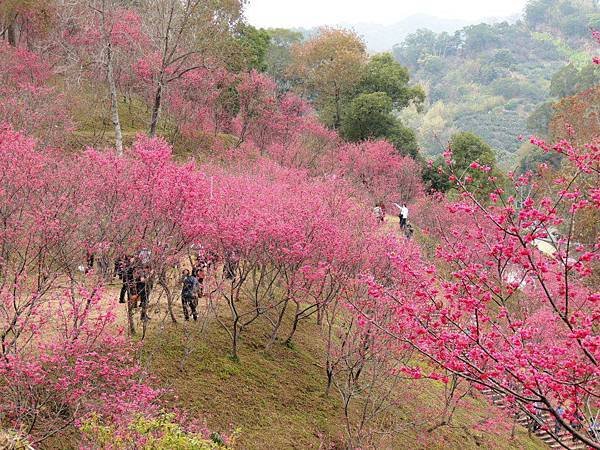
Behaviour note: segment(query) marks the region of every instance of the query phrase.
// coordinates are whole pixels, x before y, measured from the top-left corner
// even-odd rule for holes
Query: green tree
[[[372,93],[363,93],[354,98],[347,107],[342,121],[341,134],[348,141],[361,141],[380,138],[387,139],[401,154],[410,156],[414,158],[418,155],[418,147],[415,132],[409,128],[404,126],[393,113],[393,102],[389,95],[383,92],[376,92]]]
[[[431,54],[435,54],[437,43],[437,39],[436,35],[433,31],[426,29],[420,29],[413,33],[408,35],[401,44],[394,47],[394,55],[400,62],[409,66],[410,67],[417,67],[419,61],[424,55]]]
[[[527,127],[531,132],[536,133],[547,136],[549,124],[554,114],[553,102],[545,102],[536,108],[529,116],[527,120]]]
[[[404,126],[400,120],[396,119],[394,126],[389,131],[386,137],[394,146],[399,153],[405,156],[410,156],[416,159],[418,156],[419,149],[415,131],[408,127]]]
[[[292,86],[292,78],[289,73],[292,62],[291,48],[295,45],[301,43],[303,39],[302,33],[287,29],[281,28],[275,29],[266,29],[271,39],[266,54],[266,71],[276,82],[281,90],[289,90]]]
[[[388,95],[392,102],[393,108],[398,110],[408,106],[412,101],[419,107],[425,99],[425,94],[423,90],[420,86],[410,86],[409,83],[410,78],[408,69],[395,61],[391,53],[383,53],[371,57],[366,66],[363,77],[358,87],[359,92],[366,93],[384,92]]]
[[[534,29],[537,29],[538,26],[544,24],[548,19],[549,12],[552,6],[553,0],[534,0],[527,3],[525,10],[525,18],[528,25]]]
[[[433,161],[431,165],[427,165],[422,172],[422,179],[428,191],[447,192],[451,187],[449,179],[446,173],[444,172],[445,168],[444,160],[439,156],[437,159]]]
[[[492,183],[488,179],[491,175],[500,178],[499,184],[503,183],[502,178],[502,174],[498,171],[495,153],[491,146],[478,136],[469,132],[460,132],[455,134],[451,137],[449,145],[453,153],[454,168],[458,176],[469,176],[473,179],[472,184],[474,191],[480,198],[485,200],[490,192],[495,189]],[[476,169],[471,169],[470,164],[475,161],[482,165],[491,167],[491,171],[487,173]]]
[[[393,104],[392,100],[385,92],[376,92],[372,93],[363,93],[354,98],[346,109],[342,122],[341,133],[344,138],[351,141],[359,141],[386,137],[393,128],[396,122],[392,114]]]
[[[263,29],[258,29],[253,26],[244,23],[240,27],[239,34],[237,38],[237,42],[239,46],[239,50],[241,55],[242,65],[239,69],[244,69],[249,70],[254,69],[258,71],[264,72],[267,68],[266,56],[268,51],[271,37],[269,33]]]
[[[298,89],[307,97],[313,100],[321,118],[327,125],[335,129],[340,128],[344,106],[353,96],[362,78],[367,58],[365,43],[353,32],[339,29],[323,28],[319,33],[307,41],[293,46],[291,72],[299,81]]]
[[[569,64],[555,73],[551,80],[550,91],[551,95],[560,98],[566,97],[575,94],[575,81],[579,74],[578,70],[573,64]]]
[[[482,24],[468,26],[463,29],[465,34],[465,51],[471,54],[475,54],[487,49],[492,46],[499,43],[499,39],[497,34],[492,25],[482,23]]]
[[[457,170],[466,170],[473,161],[476,161],[483,165],[495,166],[496,160],[493,149],[482,139],[478,136],[470,132],[460,132],[455,134],[451,137],[450,144],[453,154],[453,159]]]

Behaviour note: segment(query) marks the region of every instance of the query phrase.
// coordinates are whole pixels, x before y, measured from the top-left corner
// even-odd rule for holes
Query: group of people
[[[539,430],[543,427],[545,422],[544,417],[544,412],[547,411],[547,407],[541,402],[536,402],[534,405],[535,414],[531,419],[530,429],[535,432]],[[580,411],[576,411],[568,421],[571,428],[578,431],[583,430],[586,423],[586,419]],[[596,440],[600,434],[600,425],[593,417],[589,422],[588,427],[586,430],[589,436]],[[564,420],[566,410],[564,405],[562,402],[556,407],[555,412],[557,416]],[[554,419],[554,424],[553,431],[556,436],[560,436],[563,427],[558,419]]]
[[[412,236],[414,230],[408,219],[409,215],[409,211],[405,202],[401,205],[397,203],[392,204],[397,207],[399,211],[398,213],[400,229],[408,239]],[[377,220],[381,223],[385,222],[386,211],[385,204],[382,202],[377,203],[373,209],[373,212]]]
[[[115,275],[122,281],[122,285],[119,296],[119,302],[124,303],[128,302],[131,309],[141,308],[141,320],[148,320],[147,308],[152,287],[152,271],[147,252],[142,251],[137,256],[129,255],[125,255],[119,258],[115,262]]]
[[[119,303],[128,303],[128,310],[141,309],[141,320],[149,320],[147,309],[152,288],[154,275],[150,263],[150,250],[142,249],[137,256],[129,255],[124,255],[115,261],[114,274],[121,280],[122,284],[119,296]],[[183,269],[181,280],[181,298],[184,317],[186,321],[191,317],[197,322],[198,314],[197,307],[199,298],[203,296],[204,281],[210,268],[217,264],[217,254],[211,251],[206,251],[201,247],[192,246],[194,256],[190,257],[191,269]],[[239,257],[236,251],[226,251],[223,267],[223,278],[234,283],[239,263]],[[87,261],[88,267],[94,264],[88,256]]]

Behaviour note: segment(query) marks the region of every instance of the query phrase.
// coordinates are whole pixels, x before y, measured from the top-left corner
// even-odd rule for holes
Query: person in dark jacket
[[[234,283],[236,278],[236,273],[239,266],[239,257],[235,251],[231,250],[226,252],[225,256],[225,260],[223,268],[224,277]]]
[[[127,292],[128,287],[125,281],[125,275],[127,268],[129,264],[129,255],[125,255],[118,258],[115,262],[114,272],[114,276],[118,277],[122,282],[122,284],[119,296],[119,303],[125,303],[126,301],[125,299]]]
[[[198,294],[200,286],[198,279],[186,269],[183,272],[181,297],[184,317],[187,322],[189,319],[190,311],[194,321],[197,321],[197,314]]]
[[[137,308],[137,300],[135,296],[137,296],[137,291],[136,287],[134,273],[135,275],[135,259],[132,257],[127,257],[122,265],[121,276],[123,283],[121,290],[119,300],[121,303],[125,303],[125,294],[127,294],[128,301],[134,301],[133,308]]]
[[[135,271],[135,281],[134,281],[136,293],[139,299],[139,305],[141,308],[141,320],[145,321],[149,319],[147,312],[151,287],[150,278],[150,271],[148,267],[144,267],[139,269]]]

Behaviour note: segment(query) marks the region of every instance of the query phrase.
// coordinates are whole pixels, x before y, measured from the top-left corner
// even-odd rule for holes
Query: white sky
[[[408,16],[418,13],[423,13],[443,18],[473,20],[490,17],[502,17],[522,12],[527,0],[248,0],[246,11],[246,16],[249,22],[258,27],[310,27],[318,25],[333,25],[347,23],[370,23],[386,25],[394,23]]]

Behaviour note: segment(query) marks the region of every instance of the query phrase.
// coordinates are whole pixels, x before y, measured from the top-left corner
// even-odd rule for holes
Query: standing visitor
[[[129,256],[125,261],[122,275],[122,279],[123,283],[120,296],[120,301],[125,299],[125,293],[127,293],[128,302],[130,302],[132,308],[137,308],[137,303],[138,299],[135,281],[135,257]]]
[[[239,264],[239,258],[237,254],[234,250],[231,250],[226,252],[224,265],[223,270],[225,278],[234,282],[236,277],[236,272],[238,268]]]
[[[407,225],[409,212],[406,203],[403,203],[403,204],[400,210],[400,227],[404,229]]]
[[[376,204],[374,208],[373,207],[373,212],[378,222],[383,223],[384,221],[384,212],[382,207],[381,204]]]
[[[562,419],[564,415],[565,409],[562,403],[559,403],[559,404],[555,411],[557,416],[561,418]],[[554,431],[557,436],[560,432],[562,427],[560,422],[558,418],[556,418],[555,421],[555,426]]]
[[[200,288],[200,285],[197,278],[186,269],[183,270],[182,289],[181,295],[183,311],[185,320],[189,321],[190,310],[194,321],[197,321],[197,312],[198,292]]]
[[[410,240],[411,239],[414,232],[414,230],[411,224],[409,223],[408,222],[405,226],[404,233],[406,238]]]
[[[400,228],[403,229],[405,228],[408,222],[408,218],[409,212],[406,203],[403,203],[402,206],[396,203],[393,204],[399,209],[399,220]]]
[[[535,412],[533,417],[532,418],[531,430],[534,432],[538,431],[542,426],[544,420],[543,419],[544,405],[542,402],[538,401],[534,403],[534,410]]]
[[[121,280],[122,284],[119,296],[119,303],[125,303],[125,298],[128,291],[128,284],[126,279],[129,266],[129,262],[130,258],[127,254],[118,258],[115,263],[115,275]]]
[[[141,320],[145,321],[149,319],[147,312],[150,291],[149,274],[147,267],[145,267],[138,270],[135,277],[135,290],[139,300],[139,305],[141,308]]]
[[[198,293],[198,297],[201,297],[203,294],[203,285],[206,271],[208,264],[206,260],[203,256],[198,256],[196,263],[193,268],[191,275],[196,278],[199,284]]]
[[[84,273],[88,273],[93,269],[94,265],[95,256],[93,252],[88,249],[87,251],[86,249],[86,267]]]

